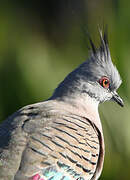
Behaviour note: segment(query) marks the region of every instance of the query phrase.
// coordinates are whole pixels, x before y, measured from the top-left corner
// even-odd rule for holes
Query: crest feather
[[[103,33],[101,29],[99,29],[100,43],[99,48],[96,47],[91,38],[89,34],[88,37],[91,47],[92,55],[97,59],[99,59],[99,58],[99,57],[103,57],[104,58],[100,58],[100,61],[101,60],[109,61],[110,59],[110,54],[108,41],[108,37],[107,28],[105,28],[104,33]]]

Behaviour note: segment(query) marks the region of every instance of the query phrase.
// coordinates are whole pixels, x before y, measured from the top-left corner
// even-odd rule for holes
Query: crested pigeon
[[[98,111],[98,105],[103,102],[110,100],[117,102],[120,106],[124,106],[123,101],[116,92],[122,82],[119,74],[112,62],[108,45],[107,33],[106,31],[102,34],[100,31],[100,45],[97,49],[91,39],[89,38],[91,46],[91,53],[89,59],[82,64],[68,75],[58,86],[51,97],[46,101],[26,106],[16,112],[0,125],[0,180],[97,180],[100,176],[102,170],[104,158],[104,141],[102,127]]]

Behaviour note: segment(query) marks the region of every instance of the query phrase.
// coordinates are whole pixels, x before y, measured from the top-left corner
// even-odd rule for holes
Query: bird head
[[[124,106],[123,101],[118,94],[117,91],[122,82],[122,81],[119,74],[117,69],[112,62],[111,58],[108,43],[107,34],[105,31],[103,36],[101,31],[100,33],[99,31],[100,37],[100,44],[99,48],[96,48],[96,47],[92,41],[91,38],[89,38],[91,46],[91,53],[89,59],[87,60],[67,76],[64,80],[58,87],[54,93],[54,96],[64,97],[66,96],[70,97],[70,95],[78,95],[85,94],[87,95],[96,101],[100,103],[110,100],[117,102],[120,106]]]

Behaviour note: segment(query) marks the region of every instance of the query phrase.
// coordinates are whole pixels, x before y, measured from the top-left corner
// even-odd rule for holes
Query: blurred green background
[[[98,24],[101,28],[103,24],[108,24],[109,41],[112,58],[120,72],[123,82],[119,90],[119,93],[124,100],[125,104],[125,108],[120,108],[117,104],[110,102],[100,105],[99,109],[104,131],[106,150],[105,162],[101,180],[130,180],[130,105],[130,1],[126,0],[94,0],[90,1],[84,0],[80,1],[76,0],[50,0],[42,1],[41,5],[39,1],[12,0],[8,1],[0,1],[0,121],[2,121],[14,112],[23,106],[29,104],[45,100],[50,96],[57,85],[71,71],[81,63],[87,59],[88,55],[86,34],[84,32],[85,29],[91,33],[94,41],[98,44]]]

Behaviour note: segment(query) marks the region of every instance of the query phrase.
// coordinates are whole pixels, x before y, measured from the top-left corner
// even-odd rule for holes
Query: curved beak
[[[112,100],[116,102],[122,107],[124,106],[124,103],[120,96],[115,92],[113,94]]]

